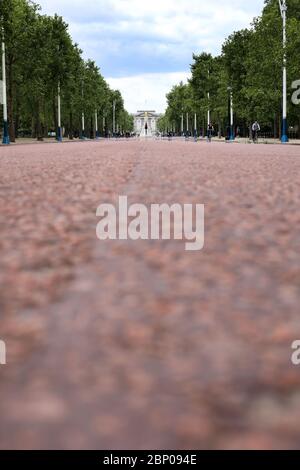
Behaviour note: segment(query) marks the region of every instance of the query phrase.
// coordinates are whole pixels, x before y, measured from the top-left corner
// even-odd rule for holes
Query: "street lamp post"
[[[96,109],[95,112],[95,136],[97,140],[99,137],[98,122],[98,114]]]
[[[229,141],[233,141],[234,139],[234,131],[233,127],[234,123],[233,106],[233,100],[232,87],[228,87],[228,139]]]
[[[286,0],[279,0],[279,5],[282,18],[283,22],[283,47],[284,51],[283,64],[283,98],[282,121],[282,130],[281,143],[287,143],[289,139],[288,140],[287,125],[287,79],[286,56],[286,19],[287,9]]]
[[[62,134],[61,117],[61,96],[60,81],[58,84],[58,95],[57,99],[58,107],[58,121],[57,138],[58,142],[62,142]]]
[[[194,137],[196,141],[197,138],[197,115],[195,112],[194,119]]]
[[[82,132],[81,139],[85,139],[85,116],[84,109],[82,109]],[[83,80],[82,79],[82,85],[81,89],[82,95],[82,105],[83,107],[84,99],[83,82]]]
[[[81,138],[84,139],[85,139],[85,115],[83,111],[82,114],[82,134]]]
[[[3,100],[3,136],[2,143],[6,145],[10,144],[10,141],[8,127],[8,120],[7,101],[6,80],[6,62],[5,49],[4,34],[2,30],[2,84],[3,90],[2,88]]]
[[[186,124],[187,136],[189,132],[189,114],[187,111],[186,116]]]
[[[184,116],[182,112],[181,119],[181,136],[183,136],[184,130]]]
[[[209,92],[207,93],[208,103],[207,119],[207,128],[210,124],[210,94]]]
[[[116,119],[116,102],[114,99],[113,104],[113,136],[115,136],[116,126],[115,117]]]
[[[208,103],[207,120],[207,130],[210,124],[210,93],[208,90],[207,97]],[[208,83],[210,86],[210,70],[208,70]]]

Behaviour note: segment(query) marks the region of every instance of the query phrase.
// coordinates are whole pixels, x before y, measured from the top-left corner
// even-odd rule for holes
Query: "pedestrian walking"
[[[209,122],[207,129],[207,138],[210,143],[212,138],[212,137],[214,130],[214,128],[212,124],[210,123]]]

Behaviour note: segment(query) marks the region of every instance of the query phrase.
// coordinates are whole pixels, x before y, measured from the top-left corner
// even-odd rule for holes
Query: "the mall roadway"
[[[300,368],[291,364],[291,343],[300,336],[300,149],[295,146],[153,141],[149,140],[23,145],[0,149],[1,269],[0,338],[7,344],[7,366],[0,366],[0,448],[194,449],[209,448],[300,448]],[[95,235],[97,206],[102,202],[114,202],[118,195],[128,195],[130,203],[205,203],[205,246],[202,252],[186,252],[181,241],[98,241]]]

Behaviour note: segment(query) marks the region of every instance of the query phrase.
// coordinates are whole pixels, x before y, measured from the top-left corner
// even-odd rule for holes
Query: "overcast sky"
[[[84,52],[84,57],[95,60],[104,76],[113,88],[118,88],[122,92],[127,110],[134,113],[137,109],[151,109],[161,112],[166,108],[165,95],[174,84],[187,79],[193,52],[198,53],[203,51],[219,54],[224,39],[234,31],[248,26],[254,17],[260,14],[265,0],[170,0],[41,0],[37,1],[42,7],[44,13],[61,15],[68,22],[73,40],[79,43]]]

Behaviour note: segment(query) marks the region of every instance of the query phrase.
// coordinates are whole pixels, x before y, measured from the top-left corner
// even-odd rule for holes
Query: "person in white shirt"
[[[255,121],[252,126],[252,136],[253,142],[256,142],[258,139],[258,133],[260,130],[260,126],[258,122],[256,121]]]

